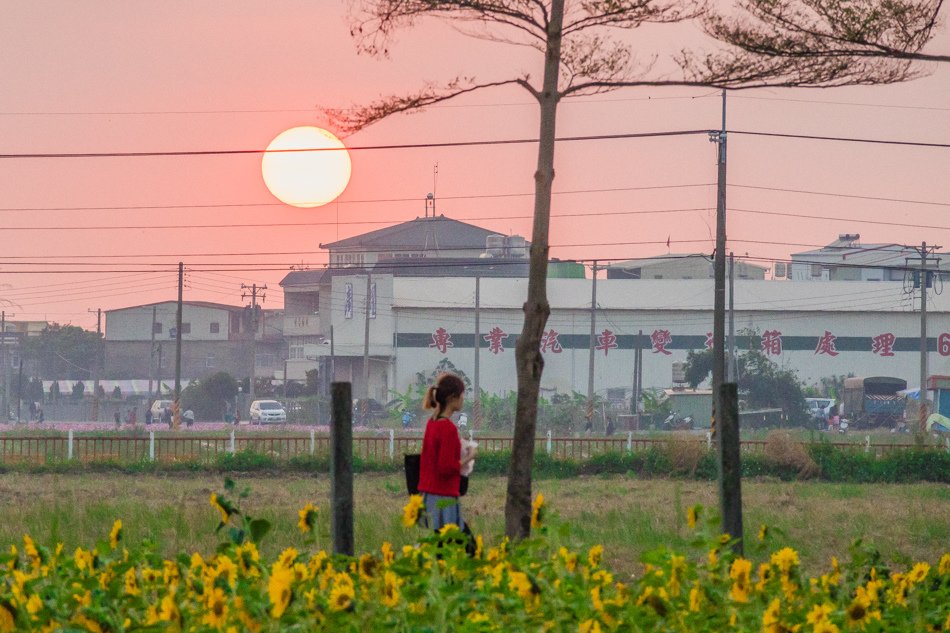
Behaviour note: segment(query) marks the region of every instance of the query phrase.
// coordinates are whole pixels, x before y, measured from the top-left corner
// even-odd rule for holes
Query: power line
[[[728,130],[727,133],[732,134],[792,139],[813,140],[845,142],[905,146],[935,148],[945,149],[950,148],[950,143],[931,143],[927,142],[892,140],[852,137],[846,137],[815,135],[792,134],[788,133],[765,132],[736,130]]]
[[[950,111],[950,108],[930,106],[919,106],[877,103],[859,102],[827,101],[791,98],[766,97],[730,94],[730,98],[737,99],[803,103],[825,105],[834,105],[887,108],[896,109],[922,110],[935,111]]]
[[[929,201],[861,195],[857,194],[848,194],[833,192],[826,192],[798,189],[759,186],[736,184],[730,184],[727,186],[732,187],[747,189],[773,191],[835,197],[849,198],[866,200],[937,206],[950,206],[950,202]]]
[[[903,222],[892,222],[877,220],[868,220],[838,216],[820,215],[812,215],[789,212],[779,212],[738,208],[729,208],[729,212],[735,212],[751,214],[798,218],[799,219],[808,219],[832,221],[846,221],[852,223],[869,224],[883,226],[893,226],[941,230],[950,230],[950,226],[915,224]]]
[[[288,207],[284,202],[258,202],[254,203],[183,204],[165,205],[139,205],[93,206],[78,207],[74,206],[48,207],[0,207],[0,212],[41,211],[100,211],[169,210],[182,209],[189,210],[203,208]],[[552,191],[552,195],[564,195],[637,191],[694,188],[714,186],[716,183],[685,184],[599,188]],[[439,196],[438,201],[478,199],[491,199],[534,196],[535,192],[520,192],[518,193],[469,194],[450,196]],[[423,198],[414,197],[410,198],[389,198],[346,200],[335,200],[332,204],[370,204],[420,202]],[[354,224],[371,222],[336,222],[332,224]]]
[[[258,155],[268,153],[289,153],[335,151],[362,151],[373,150],[418,149],[514,145],[538,143],[538,139],[496,139],[492,140],[437,142],[356,146],[324,148],[302,148],[271,150],[263,149],[199,150],[116,152],[39,153],[26,153],[0,154],[0,159],[103,158],[170,157],[224,155]],[[699,135],[706,135],[708,130],[678,130],[672,131],[573,136],[556,138],[556,142],[573,142]]]
[[[154,230],[229,229],[235,229],[252,227],[257,228],[300,227],[319,226],[379,224],[394,226],[403,223],[390,220],[367,220],[338,222],[330,221],[302,222],[292,222],[201,224],[145,225],[95,225],[21,226],[6,226],[3,230],[64,230],[69,231],[92,230],[98,231],[109,230]],[[551,214],[551,218],[564,217],[586,217],[678,213],[714,210],[710,207],[693,207],[689,208],[622,211],[601,211]],[[451,218],[456,220],[473,221],[505,220],[512,219],[531,219],[534,215],[506,215],[504,216],[468,217]]]

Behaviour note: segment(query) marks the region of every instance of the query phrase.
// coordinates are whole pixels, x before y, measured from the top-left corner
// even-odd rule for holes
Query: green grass
[[[122,518],[128,541],[155,540],[165,556],[182,551],[210,553],[219,541],[213,532],[219,518],[209,503],[210,493],[222,491],[222,477],[207,473],[159,475],[7,473],[0,478],[0,496],[10,510],[0,524],[0,546],[4,551],[27,532],[46,545],[62,541],[68,552],[106,537],[114,519]],[[950,496],[942,484],[882,485],[857,485],[761,480],[743,482],[746,537],[753,540],[760,524],[770,525],[778,546],[791,545],[800,551],[805,570],[824,568],[832,555],[845,556],[850,543],[858,537],[875,544],[892,563],[918,558],[933,561],[950,548],[950,526],[942,517],[950,516]],[[684,520],[685,509],[699,503],[712,512],[717,507],[715,483],[691,480],[641,479],[620,475],[537,480],[534,489],[544,493],[551,512],[570,525],[577,547],[603,543],[607,560],[621,574],[637,573],[640,553],[662,546],[684,549],[690,536]],[[297,510],[310,500],[319,506],[318,546],[329,547],[329,482],[326,476],[289,475],[238,477],[238,487],[250,486],[252,494],[240,503],[251,515],[272,520],[275,530],[265,539],[263,550],[271,557],[286,546],[307,547],[296,528]],[[358,550],[377,548],[386,539],[398,547],[413,542],[424,533],[418,528],[407,530],[400,525],[401,509],[406,500],[401,474],[357,474],[355,482],[355,537]],[[497,543],[503,531],[505,478],[484,475],[473,479],[470,494],[463,499],[464,515],[489,544]]]

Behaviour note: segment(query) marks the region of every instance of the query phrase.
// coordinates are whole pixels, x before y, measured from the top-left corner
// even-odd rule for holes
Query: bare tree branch
[[[486,88],[510,85],[518,85],[529,91],[537,99],[539,92],[533,88],[527,76],[523,78],[494,82],[476,83],[470,78],[456,78],[441,87],[431,82],[418,91],[408,95],[384,97],[368,105],[345,109],[328,108],[324,110],[332,125],[345,134],[351,134],[394,114],[415,112],[435,104],[449,100],[462,95]]]
[[[574,33],[597,27],[610,27],[626,29],[636,28],[646,23],[673,23],[696,18],[704,12],[703,0],[673,0],[662,4],[654,0],[583,0],[578,4],[579,8],[571,12],[571,17],[578,16],[565,25],[564,33],[566,37]]]

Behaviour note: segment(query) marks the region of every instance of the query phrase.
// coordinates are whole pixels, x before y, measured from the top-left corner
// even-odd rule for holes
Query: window
[[[291,345],[289,351],[289,359],[301,359],[305,358],[304,347],[303,345]]]
[[[822,264],[811,264],[810,271],[812,277],[822,277]]]
[[[190,334],[191,330],[191,324],[187,322],[183,322],[181,326],[181,335]]]
[[[218,334],[220,331],[220,323],[218,322],[211,322],[209,328],[210,333],[213,334]]]
[[[256,356],[256,366],[259,368],[271,368],[275,367],[275,363],[276,359],[275,355],[271,353],[257,353]]]
[[[161,322],[157,322],[153,323],[153,333],[156,334],[161,334],[163,330],[163,326]]]
[[[206,358],[206,368],[214,368],[215,366],[215,355],[213,354],[208,354]]]

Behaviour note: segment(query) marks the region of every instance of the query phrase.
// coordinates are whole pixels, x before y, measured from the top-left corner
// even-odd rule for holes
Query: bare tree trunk
[[[516,358],[518,389],[515,425],[505,510],[506,535],[514,541],[530,536],[532,473],[540,383],[544,362],[540,347],[541,340],[550,312],[546,289],[549,243],[549,229],[553,178],[557,104],[559,99],[558,87],[561,53],[561,34],[565,0],[553,0],[548,28],[543,85],[539,98],[540,104],[540,128],[537,169],[535,175],[535,204],[530,259],[528,293],[524,308],[524,325],[516,346]]]

